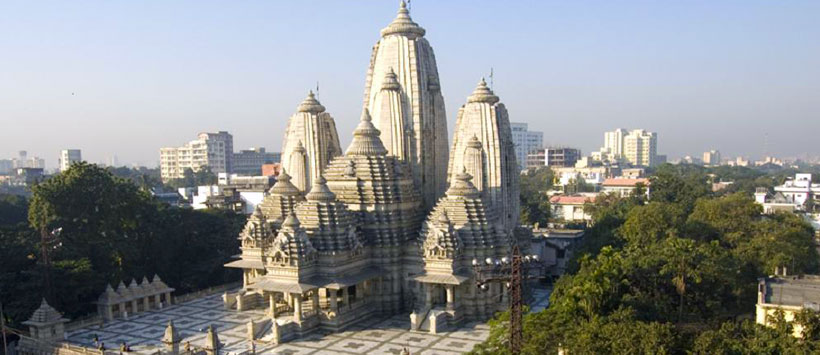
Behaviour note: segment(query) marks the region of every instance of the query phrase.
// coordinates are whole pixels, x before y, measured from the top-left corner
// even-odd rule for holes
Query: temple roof
[[[398,34],[407,36],[411,38],[419,37],[424,35],[426,31],[411,19],[405,1],[402,0],[396,17],[388,26],[381,30],[381,36],[385,37],[392,34]]]
[[[366,155],[370,156],[377,155],[386,155],[387,151],[380,138],[380,131],[374,127],[368,108],[364,110],[361,117],[361,121],[353,133],[354,137],[345,155]]]
[[[275,258],[277,253],[281,253],[283,257],[287,258],[283,261],[293,266],[297,266],[303,263],[312,261],[315,258],[316,250],[311,243],[295,214],[291,213],[287,217],[283,223],[279,233],[273,241],[271,247],[271,253]]]
[[[495,212],[485,202],[483,197],[471,182],[472,178],[469,174],[462,172],[456,176],[445,196],[438,203],[428,217],[427,222],[423,225],[421,236],[424,240],[425,247],[433,245],[437,245],[464,248],[494,248],[507,246],[509,242],[508,236],[500,225],[500,219]],[[454,242],[451,229],[457,234],[458,240]]]
[[[38,308],[27,321],[22,323],[26,325],[36,326],[52,324],[57,323],[66,322],[69,320],[64,318],[57,310],[52,307],[46,302],[45,298],[43,298],[41,304]]]
[[[355,215],[347,209],[347,206],[337,200],[335,195],[328,187],[324,178],[320,177],[313,186],[305,202],[296,207],[296,214],[302,222],[301,226],[305,231],[314,247],[321,253],[331,253],[354,250],[363,245],[356,231],[357,220]]]
[[[487,85],[483,77],[474,91],[468,98],[468,103],[479,102],[485,102],[490,104],[494,104],[499,102],[499,97],[495,95],[491,89]]]
[[[325,111],[325,107],[316,99],[314,94],[311,89],[308,95],[298,107],[297,110],[299,112],[320,113]]]
[[[275,184],[270,189],[268,194],[263,200],[259,207],[267,219],[272,225],[276,226],[280,223],[293,211],[297,204],[305,200],[305,198],[296,186],[291,182],[291,178],[283,168],[278,177]]]

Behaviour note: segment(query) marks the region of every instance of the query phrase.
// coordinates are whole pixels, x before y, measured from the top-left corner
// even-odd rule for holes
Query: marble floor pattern
[[[251,354],[251,345],[247,337],[247,320],[265,318],[263,309],[239,312],[227,311],[222,308],[221,295],[216,294],[188,302],[132,316],[125,320],[118,319],[99,327],[92,327],[72,331],[67,334],[67,341],[79,345],[94,347],[93,340],[95,336],[109,349],[117,350],[122,342],[127,343],[136,353],[153,354],[162,349],[160,342],[169,319],[173,321],[183,339],[181,347],[187,342],[196,347],[203,345],[207,328],[210,324],[216,328],[222,347],[220,354]],[[302,355],[307,354],[399,354],[405,347],[413,354],[431,355],[436,354],[460,354],[471,350],[473,346],[488,338],[489,326],[485,324],[471,323],[441,334],[432,334],[409,331],[410,325],[408,315],[399,315],[388,318],[367,320],[340,333],[315,333],[307,337],[275,345],[257,343],[254,350],[258,354]],[[542,309],[548,305],[549,290],[538,289],[534,291],[535,299],[532,306],[534,310]]]

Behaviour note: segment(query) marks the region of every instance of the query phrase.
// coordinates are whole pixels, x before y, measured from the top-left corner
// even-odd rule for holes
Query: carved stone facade
[[[340,330],[374,315],[410,314],[414,330],[437,331],[466,320],[484,320],[507,305],[505,287],[496,281],[485,291],[477,291],[470,260],[499,259],[507,255],[513,242],[521,237],[518,221],[518,176],[506,108],[483,81],[460,110],[452,147],[448,147],[445,115],[435,60],[424,30],[412,21],[403,1],[396,19],[383,30],[373,52],[361,118],[349,147],[342,155],[332,119],[311,94],[287,124],[282,173],[241,234],[241,258],[225,266],[243,269],[243,289],[224,296],[225,307],[238,310],[263,308],[276,320],[271,327],[276,340],[298,335],[320,328]]]
[[[325,107],[320,104],[311,91],[306,99],[299,105],[295,114],[289,118],[282,150],[282,167],[291,174],[293,184],[302,192],[306,192],[314,181],[320,176],[332,158],[341,154],[341,150],[334,120],[329,113],[325,112]]]
[[[472,176],[474,186],[487,197],[490,207],[494,208],[502,219],[505,228],[513,228],[519,223],[519,170],[517,164],[508,114],[505,106],[482,79],[467,101],[459,110],[453,140],[448,173],[451,181],[463,169]]]

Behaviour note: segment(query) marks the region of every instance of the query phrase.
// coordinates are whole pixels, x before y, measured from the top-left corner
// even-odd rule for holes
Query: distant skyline
[[[182,145],[203,131],[228,130],[234,137],[235,150],[262,146],[271,151],[280,151],[285,123],[307,93],[319,83],[319,98],[336,120],[341,143],[346,148],[360,114],[371,47],[379,39],[379,31],[394,18],[399,1],[177,1],[133,2],[85,1],[81,2],[6,0],[0,8],[0,138],[0,159],[14,157],[20,149],[45,159],[49,168],[55,168],[60,149],[79,148],[88,162],[106,162],[115,155],[121,164],[157,165],[160,147]],[[512,121],[528,123],[531,130],[544,131],[544,144],[579,147],[587,154],[603,145],[603,133],[617,128],[641,128],[659,133],[658,153],[674,158],[716,149],[725,157],[761,157],[765,150],[779,157],[815,155],[820,129],[820,30],[818,1],[690,1],[684,2],[450,1],[414,0],[410,16],[424,28],[436,54],[451,134],[458,110],[481,77],[494,71],[494,90],[507,107]]]

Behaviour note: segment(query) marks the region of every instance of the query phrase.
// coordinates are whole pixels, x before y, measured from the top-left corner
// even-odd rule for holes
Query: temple
[[[471,263],[475,260],[498,261],[510,255],[512,244],[527,237],[518,226],[519,179],[507,110],[483,79],[459,111],[452,146],[448,148],[446,122],[435,60],[430,44],[423,38],[426,31],[410,19],[409,12],[402,1],[397,18],[381,31],[381,38],[374,48],[366,83],[364,108],[350,144],[342,155],[332,118],[311,93],[290,119],[284,136],[283,171],[240,235],[241,257],[225,266],[243,269],[242,290],[224,295],[225,308],[238,310],[265,309],[278,340],[307,333],[316,329],[341,330],[371,317],[409,314],[412,330],[435,332],[469,321],[480,321],[507,307],[508,296],[503,282],[489,282],[480,290]]]

